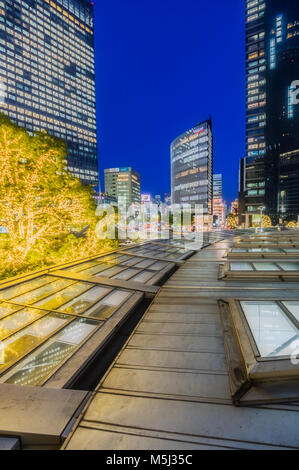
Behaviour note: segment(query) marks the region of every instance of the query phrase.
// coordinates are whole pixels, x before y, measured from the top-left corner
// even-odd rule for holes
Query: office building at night
[[[85,183],[93,185],[98,185],[98,167],[95,98],[93,16],[93,4],[87,0],[0,0],[0,84],[2,99],[0,99],[0,110],[20,126],[25,127],[31,134],[42,129],[66,141],[68,150],[67,168]]]
[[[212,216],[213,172],[213,147],[212,124],[211,120],[207,120],[197,125],[191,129],[185,132],[173,141],[171,145],[171,174],[172,204],[189,204],[193,205],[198,204],[202,204],[204,216]]]
[[[140,177],[139,173],[134,170],[130,167],[121,167],[119,168],[112,168],[104,170],[105,184],[105,191],[108,195],[113,197],[120,201],[125,202],[126,206],[130,206],[132,204],[138,204],[141,202],[140,187]]]
[[[299,193],[297,179],[299,168],[299,107],[293,101],[294,81],[299,79],[299,19],[298,4],[292,0],[247,0],[246,5],[246,87],[247,91],[246,128],[246,153],[240,167],[240,212],[242,220],[248,226],[259,222],[261,209],[272,218],[272,222],[297,219],[299,212]]]
[[[213,177],[213,224],[218,227],[219,226],[223,226],[225,219],[225,211],[223,199],[222,184],[222,174],[214,174]]]

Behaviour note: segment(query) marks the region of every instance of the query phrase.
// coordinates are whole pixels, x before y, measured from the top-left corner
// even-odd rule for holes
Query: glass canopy
[[[299,338],[299,331],[297,326],[290,318],[288,311],[284,311],[277,301],[241,301],[241,306],[260,354],[263,357],[269,357],[288,356],[293,353]],[[298,315],[298,301],[294,306],[290,305],[289,312],[295,311]],[[285,309],[287,309],[289,302],[284,302]]]
[[[0,290],[0,382],[31,385],[42,385],[47,378],[113,315],[135,299],[136,287],[140,286],[138,293],[147,292],[152,283],[156,283],[172,269],[175,261],[194,252],[166,244],[149,243],[85,260],[77,261],[70,265],[54,267],[46,274],[36,276],[28,280],[19,280],[5,288],[6,282]]]

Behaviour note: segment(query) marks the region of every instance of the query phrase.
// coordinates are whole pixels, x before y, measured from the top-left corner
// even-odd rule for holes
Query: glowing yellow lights
[[[99,242],[95,234],[97,219],[95,215],[95,204],[90,188],[85,186],[65,169],[66,147],[63,141],[58,140],[43,132],[39,133],[32,137],[25,130],[10,122],[6,115],[0,114],[0,226],[5,228],[6,233],[0,235],[0,256],[1,260],[0,277],[12,275],[21,272],[36,269],[46,265],[69,260],[76,256],[87,256],[103,247],[103,242]]]

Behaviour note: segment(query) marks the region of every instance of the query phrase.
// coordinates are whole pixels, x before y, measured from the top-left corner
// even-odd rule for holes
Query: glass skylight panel
[[[148,266],[151,270],[153,268],[151,267],[154,263],[154,261],[150,259],[149,260],[145,259],[141,261],[134,266],[136,268],[148,268]]]
[[[77,265],[70,266],[66,268],[64,268],[65,271],[78,272],[92,267],[100,263],[98,262],[100,261],[93,260],[91,261],[89,261],[77,264]]]
[[[122,272],[126,268],[119,266],[112,266],[114,267],[109,267],[109,268],[105,270],[100,272],[99,274],[100,276],[109,277],[115,276],[117,274]]]
[[[282,301],[283,305],[287,308],[296,319],[299,323],[299,301]]]
[[[138,273],[140,271],[133,268],[128,268],[119,273],[112,277],[115,279],[123,280],[127,280],[131,278],[133,275]]]
[[[89,289],[94,285],[86,282],[76,282],[70,286],[65,288],[54,294],[45,298],[34,304],[37,307],[41,307],[45,309],[54,310],[56,309],[65,303]]]
[[[98,275],[96,274],[102,275],[101,273],[109,268],[109,265],[107,264],[102,263],[86,269],[84,269],[79,273],[85,276],[91,276]]]
[[[299,261],[298,263],[294,262],[279,262],[278,265],[285,271],[298,271],[299,269]]]
[[[0,363],[0,369],[17,360],[23,355],[29,352],[52,333],[61,328],[74,317],[54,313],[50,313],[34,323],[11,336],[1,342],[1,349],[2,349],[4,358],[3,363]]]
[[[232,251],[234,253],[243,253],[248,251],[244,248],[233,248]]]
[[[299,330],[291,322],[276,302],[241,301],[241,305],[258,349],[262,357],[274,357],[288,355],[292,354],[294,351],[294,346],[299,338]]]
[[[30,323],[36,320],[40,317],[46,313],[38,309],[26,308],[19,311],[0,320],[0,340]]]
[[[73,284],[73,281],[68,280],[64,279],[59,279],[47,284],[43,286],[13,298],[13,302],[25,304],[31,304],[47,296],[64,288]]]
[[[9,287],[0,290],[0,299],[3,299],[7,300],[11,299],[11,298],[33,289],[37,288],[45,284],[52,282],[54,282],[57,278],[46,276],[42,276],[37,278]]]
[[[299,248],[294,248],[294,247],[292,248],[284,248],[284,251],[288,253],[299,253]]]
[[[21,309],[23,307],[15,305],[6,303],[5,302],[1,302],[0,305],[0,318],[3,318],[10,314],[15,312]]]
[[[131,292],[119,289],[115,289],[112,293],[109,294],[95,305],[85,312],[85,316],[93,317],[99,319],[104,320],[110,317],[114,311],[118,308],[131,296]]]
[[[158,261],[154,262],[150,267],[151,270],[156,270],[154,271],[159,270],[165,268],[168,264],[167,262],[163,261]]]
[[[247,263],[243,262],[245,263],[230,263],[230,267],[231,271],[253,271],[253,269],[250,263]]]
[[[131,281],[143,283],[147,282],[149,279],[153,277],[154,273],[149,271],[144,270],[130,279]]]
[[[123,261],[120,263],[124,266],[130,266],[134,265],[140,261],[140,258],[136,257],[130,257],[130,259]]]
[[[112,291],[108,287],[96,286],[79,296],[73,299],[58,309],[60,311],[64,313],[70,313],[81,314],[92,304]]]
[[[92,320],[79,318],[75,320],[41,346],[24,360],[5,375],[3,379],[6,383],[22,385],[39,385],[43,379],[49,375],[51,371],[57,367],[62,361],[95,330],[99,323]]]
[[[263,262],[257,262],[252,264],[254,265],[254,266],[257,271],[270,271],[268,272],[274,271],[278,271],[280,270],[278,266],[274,263],[268,262],[261,263]]]

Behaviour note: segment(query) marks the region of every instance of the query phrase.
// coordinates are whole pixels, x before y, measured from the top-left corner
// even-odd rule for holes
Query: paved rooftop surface
[[[287,289],[291,298],[299,298],[298,283],[262,282],[243,282],[236,280],[218,280],[219,265],[225,261],[227,251],[233,244],[233,237],[205,248],[187,260],[163,286],[114,362],[94,392],[64,446],[65,449],[97,449],[118,450],[137,449],[290,449],[299,448],[299,407],[295,404],[284,404],[238,407],[232,404],[221,324],[217,300],[235,296],[253,296],[257,298],[277,298]]]

